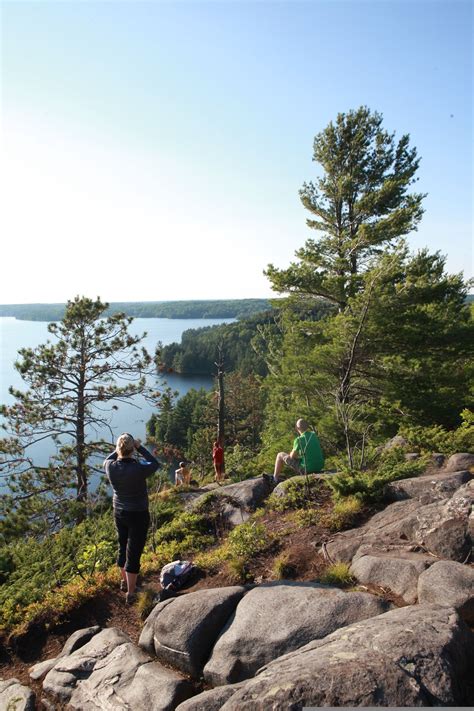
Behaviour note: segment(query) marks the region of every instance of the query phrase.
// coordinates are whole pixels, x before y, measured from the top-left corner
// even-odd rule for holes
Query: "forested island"
[[[270,305],[268,299],[232,299],[228,300],[207,300],[136,302],[111,302],[103,315],[106,317],[116,313],[123,313],[128,316],[139,318],[199,319],[220,318],[238,318],[266,310]],[[20,320],[43,321],[59,321],[65,316],[66,304],[39,304],[22,304],[0,305],[0,317],[13,317]]]

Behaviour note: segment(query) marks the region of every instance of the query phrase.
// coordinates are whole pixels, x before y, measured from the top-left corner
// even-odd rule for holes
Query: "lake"
[[[11,404],[14,400],[7,390],[12,386],[23,391],[26,385],[14,367],[18,349],[25,347],[35,347],[49,339],[54,342],[54,338],[48,332],[47,323],[41,322],[17,320],[10,317],[0,317],[0,403]],[[232,322],[236,319],[192,319],[136,318],[128,330],[134,335],[148,334],[141,344],[153,355],[157,342],[161,341],[164,345],[181,340],[181,335],[185,330]],[[112,432],[115,439],[122,431],[129,431],[138,438],[144,440],[146,423],[155,409],[143,397],[137,396],[129,404],[119,403],[119,409],[110,415]],[[184,376],[176,374],[166,374],[166,384],[183,396],[191,388],[204,388],[209,390],[213,385],[213,377],[199,376]],[[38,465],[45,465],[54,450],[52,443],[47,440],[30,449]],[[163,382],[163,378],[157,375],[154,385],[158,390]],[[98,432],[105,440],[113,441],[109,432]]]

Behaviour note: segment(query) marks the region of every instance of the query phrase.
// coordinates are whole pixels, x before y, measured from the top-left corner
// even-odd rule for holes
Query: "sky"
[[[82,0],[32,1],[0,1],[1,42],[0,93],[2,276],[0,280],[0,303],[63,302],[79,294],[111,301],[138,301],[267,297],[273,295],[263,271],[269,262],[285,268],[306,240],[318,235],[308,228],[298,192],[304,182],[314,180],[320,171],[312,159],[313,138],[338,114],[365,105],[384,114],[384,127],[399,137],[408,132],[422,159],[416,189],[427,193],[423,222],[408,240],[414,251],[426,246],[447,255],[447,270],[472,275],[473,114],[472,109],[473,3],[461,0],[239,1]]]

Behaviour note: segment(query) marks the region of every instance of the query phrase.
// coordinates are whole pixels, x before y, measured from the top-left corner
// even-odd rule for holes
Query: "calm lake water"
[[[0,403],[11,404],[14,400],[7,390],[11,385],[20,390],[26,389],[24,381],[14,367],[18,349],[25,347],[34,347],[45,342],[49,338],[53,343],[55,339],[47,332],[47,323],[43,322],[23,321],[8,317],[0,317]],[[173,319],[151,318],[145,319],[135,318],[129,329],[132,334],[141,335],[146,331],[147,335],[142,343],[150,354],[154,353],[157,342],[161,341],[164,345],[181,340],[182,333],[187,329],[196,328],[231,322],[236,319]],[[119,409],[110,415],[110,424],[113,434],[113,439],[109,431],[97,433],[112,442],[122,431],[129,431],[138,438],[144,440],[146,423],[155,409],[141,397],[137,397],[129,404],[119,403]],[[181,376],[177,374],[168,374],[164,383],[163,378],[157,376],[154,385],[159,390],[160,385],[167,384],[181,395],[185,394],[191,388],[201,388],[210,389],[213,385],[213,378],[203,376]],[[31,451],[38,465],[45,465],[54,448],[50,441],[46,440]]]

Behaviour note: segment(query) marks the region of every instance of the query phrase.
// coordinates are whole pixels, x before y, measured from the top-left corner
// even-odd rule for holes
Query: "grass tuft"
[[[350,572],[350,567],[347,563],[339,562],[329,566],[319,580],[323,583],[345,586],[354,584],[354,579]]]

